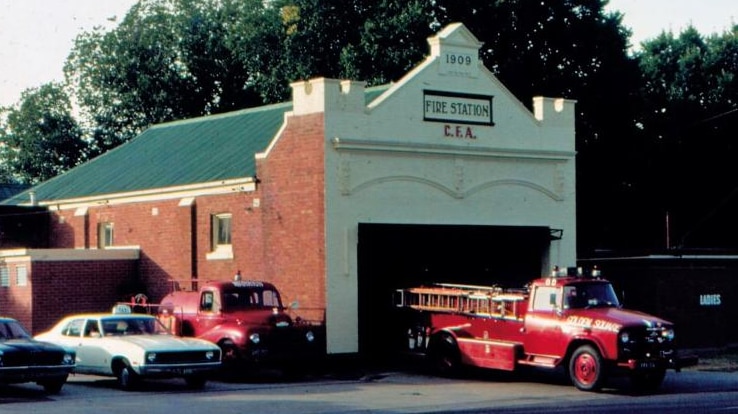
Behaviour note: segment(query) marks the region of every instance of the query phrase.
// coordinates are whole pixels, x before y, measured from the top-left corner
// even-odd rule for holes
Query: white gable
[[[519,102],[479,60],[480,41],[461,24],[452,24],[429,39],[430,54],[424,61],[366,107],[363,83],[321,79],[293,84],[294,115],[323,113],[325,126],[325,177],[328,346],[330,352],[355,352],[357,345],[356,328],[358,223],[527,227],[548,228],[564,236],[551,242],[541,261],[543,265],[576,263],[574,101],[555,98],[534,98],[532,112]]]

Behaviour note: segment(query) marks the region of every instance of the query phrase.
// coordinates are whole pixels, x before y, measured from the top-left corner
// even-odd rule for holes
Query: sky
[[[137,0],[0,0],[0,107],[13,105],[19,102],[22,91],[40,86],[44,83],[63,80],[63,64],[73,45],[74,38],[81,32],[90,30],[97,25],[112,29]],[[738,0],[611,0],[606,10],[617,10],[624,13],[624,25],[633,30],[632,44],[637,45],[644,40],[653,38],[665,30],[677,34],[691,23],[703,35],[723,32],[738,22]]]

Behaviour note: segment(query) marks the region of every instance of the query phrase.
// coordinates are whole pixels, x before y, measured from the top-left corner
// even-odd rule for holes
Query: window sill
[[[206,254],[206,260],[230,260],[234,258],[232,247],[230,246],[219,246],[216,250]]]

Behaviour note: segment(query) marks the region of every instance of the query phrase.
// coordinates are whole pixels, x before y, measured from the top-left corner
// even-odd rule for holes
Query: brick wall
[[[263,198],[261,207],[263,220],[265,251],[264,263],[267,280],[272,281],[281,291],[285,302],[298,301],[301,306],[297,313],[309,319],[324,319],[324,311],[326,304],[325,254],[324,157],[324,118],[322,113],[289,118],[282,135],[266,159],[258,164],[258,174],[262,181]]]
[[[31,316],[32,297],[31,268],[29,261],[16,261],[18,262],[2,263],[1,265],[7,273],[8,279],[8,286],[0,286],[0,315],[17,319],[26,327],[30,330],[30,325],[32,321]],[[17,273],[20,266],[26,268],[27,282],[25,286],[17,284]]]
[[[29,277],[31,281],[33,310],[26,313],[31,317],[23,316],[25,326],[35,334],[47,329],[64,316],[74,313],[89,312],[108,312],[119,298],[122,286],[135,277],[137,263],[133,260],[87,260],[85,261],[41,261],[32,263]]]

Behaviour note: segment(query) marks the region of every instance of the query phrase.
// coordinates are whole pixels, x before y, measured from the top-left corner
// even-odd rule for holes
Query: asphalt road
[[[182,380],[149,381],[139,390],[126,392],[118,389],[113,379],[81,375],[73,376],[59,395],[46,396],[34,383],[0,387],[0,413],[146,413],[186,414],[191,413],[217,414],[222,413],[435,413],[457,412],[480,413],[492,412],[515,413],[624,413],[628,412],[738,413],[738,373],[689,371],[668,374],[660,391],[656,394],[643,396],[633,395],[627,390],[627,385],[613,380],[613,388],[607,388],[598,394],[578,391],[565,380],[562,375],[534,372],[513,375],[505,373],[473,373],[460,379],[447,379],[424,375],[415,371],[375,371],[338,377],[327,375],[291,382],[272,376],[234,381],[212,381],[201,391],[187,391]]]

